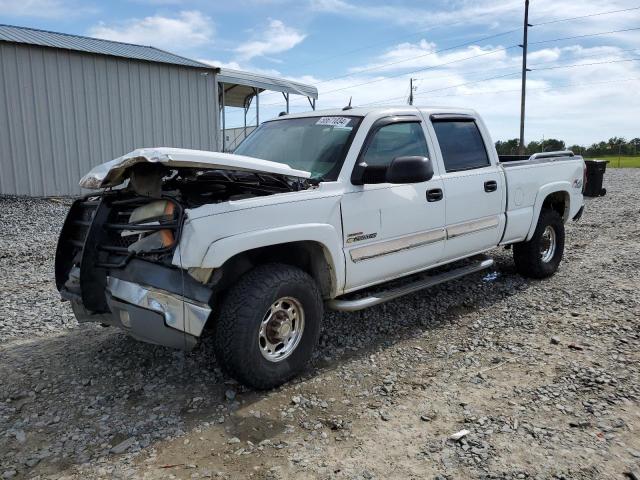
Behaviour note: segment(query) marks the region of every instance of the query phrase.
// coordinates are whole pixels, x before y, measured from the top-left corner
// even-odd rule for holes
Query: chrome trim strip
[[[161,313],[164,317],[167,326],[187,333],[199,337],[212,310],[209,306],[166,291],[107,276],[107,288],[112,296],[134,305]]]
[[[494,216],[462,223],[447,227],[447,238],[449,239],[493,228],[497,228],[499,224],[499,220],[497,216]]]
[[[353,262],[358,262],[369,259],[398,252],[404,250],[415,248],[440,241],[446,240],[446,233],[443,227],[438,229],[409,235],[395,239],[352,249],[350,255]]]

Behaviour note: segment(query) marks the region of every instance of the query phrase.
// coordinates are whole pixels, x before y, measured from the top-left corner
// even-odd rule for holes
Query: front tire
[[[323,312],[323,303],[317,284],[307,273],[293,266],[273,263],[259,266],[246,274],[228,291],[216,323],[214,345],[217,360],[230,375],[245,385],[258,389],[268,389],[281,385],[301,372],[310,360],[318,340]]]
[[[565,238],[565,232],[563,220],[555,210],[545,209],[541,211],[537,226],[532,238],[528,241],[515,244],[513,250],[514,260],[518,273],[526,277],[541,279],[549,277],[556,272],[563,257]]]

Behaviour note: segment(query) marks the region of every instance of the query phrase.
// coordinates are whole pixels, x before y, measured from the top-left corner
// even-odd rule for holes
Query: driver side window
[[[395,123],[381,127],[374,135],[363,157],[363,161],[369,166],[388,166],[394,158],[402,156],[418,156],[429,157],[428,149],[425,137],[421,126],[419,122],[405,122],[401,123]]]

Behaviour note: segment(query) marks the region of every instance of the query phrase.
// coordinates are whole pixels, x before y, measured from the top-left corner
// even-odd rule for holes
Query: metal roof
[[[225,105],[241,107],[246,105],[246,103],[255,93],[254,88],[259,91],[270,90],[300,95],[315,99],[318,99],[318,92],[316,87],[282,78],[224,68],[220,68],[216,78],[218,82],[226,84],[225,89]]]
[[[215,69],[215,67],[149,46],[144,46],[113,41],[36,29],[0,24],[0,41],[27,44],[113,56],[147,61],[164,63],[198,68]]]

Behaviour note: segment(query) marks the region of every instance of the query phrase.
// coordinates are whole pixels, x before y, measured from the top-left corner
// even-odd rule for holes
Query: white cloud
[[[350,72],[360,72],[374,70],[378,72],[387,71],[397,71],[405,69],[413,69],[437,67],[446,68],[456,68],[458,62],[464,61],[465,69],[472,65],[481,66],[489,60],[493,64],[508,58],[507,52],[502,45],[486,45],[482,46],[470,45],[460,49],[438,52],[436,44],[423,39],[417,43],[402,43],[388,50],[370,63],[352,68]],[[476,59],[470,58],[480,56]]]
[[[51,18],[58,18],[91,13],[95,12],[95,8],[84,5],[79,6],[72,3],[59,0],[0,0],[0,14],[9,17],[28,17]]]
[[[543,62],[547,62],[554,61],[559,59],[561,54],[561,48],[546,48],[544,49],[536,50],[528,53],[527,58],[528,63]]]
[[[235,50],[239,57],[244,60],[249,60],[253,58],[263,56],[280,53],[291,49],[303,41],[306,37],[306,35],[291,27],[286,26],[281,20],[273,19],[269,21],[268,28],[263,32],[255,40],[249,41],[238,46]]]
[[[516,49],[432,69],[418,73],[402,73],[460,58],[471,56],[469,52],[482,52],[485,47],[471,46],[462,51],[444,52],[404,63],[394,69],[355,72],[348,77],[325,81],[310,76],[293,79],[316,85],[319,91],[318,108],[337,108],[346,105],[352,95],[354,106],[375,103],[382,105],[405,104],[410,77],[417,78],[416,105],[446,105],[473,108],[480,112],[486,120],[494,139],[516,138],[518,134],[520,91],[520,50]],[[587,144],[616,135],[632,138],[638,136],[636,113],[630,105],[630,93],[640,88],[640,62],[623,62],[586,67],[533,71],[528,76],[526,140],[554,137],[563,139],[569,144]],[[563,47],[532,50],[529,64],[549,66],[590,63],[635,57],[632,52],[622,52],[628,47],[586,47],[578,45],[568,45]],[[356,70],[420,52],[430,52],[439,48],[431,42],[422,41],[414,44],[401,44],[381,54],[371,63],[359,66]],[[264,94],[261,103],[261,118],[278,115],[283,103],[277,95]],[[291,111],[304,111],[310,109],[306,99],[293,96]],[[485,80],[491,77],[514,72],[513,76]]]
[[[92,36],[105,39],[135,44],[148,45],[171,50],[183,50],[211,42],[214,34],[214,26],[211,19],[198,11],[182,11],[175,17],[167,17],[158,15],[150,16],[140,19],[130,19],[115,25],[107,25],[102,23],[91,28],[89,32]]]
[[[392,4],[380,5],[370,4],[362,5],[343,0],[310,0],[310,6],[313,11],[347,16],[351,18],[362,18],[372,20],[381,20],[402,25],[415,24],[423,26],[437,26],[447,22],[455,24],[463,23],[486,24],[496,23],[496,18],[520,7],[520,3],[506,3],[502,1],[494,0],[473,4],[466,1],[450,2],[455,8],[447,10],[425,7],[416,8]]]

